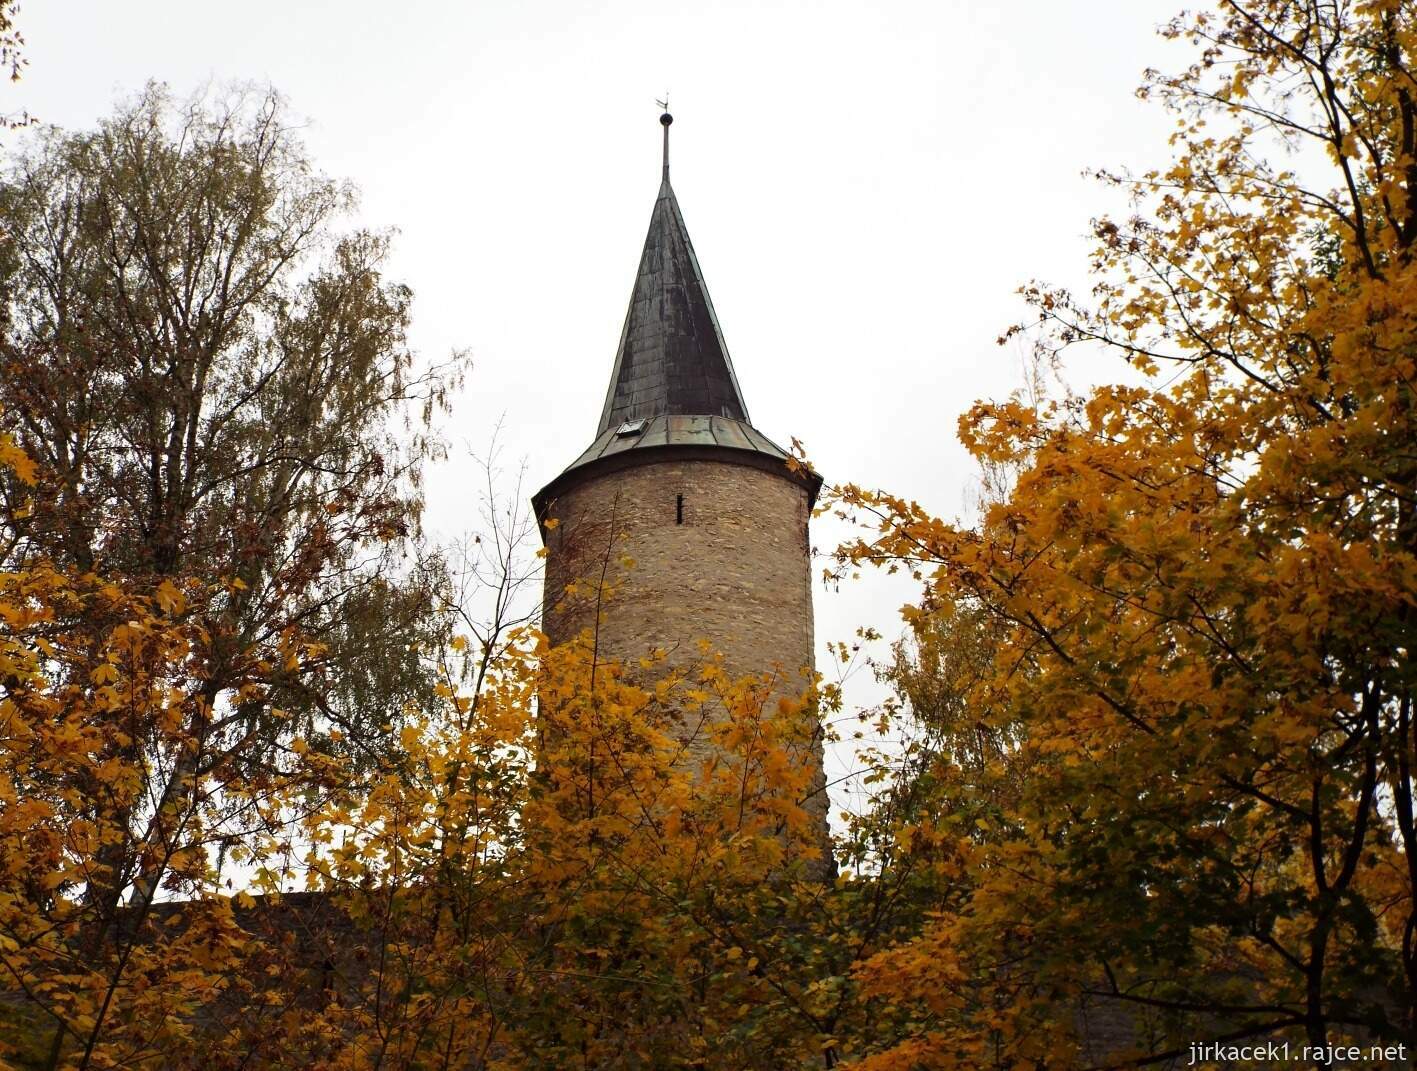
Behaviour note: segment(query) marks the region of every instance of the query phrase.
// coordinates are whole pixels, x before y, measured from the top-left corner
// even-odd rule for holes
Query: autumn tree
[[[395,760],[364,796],[310,819],[309,876],[353,918],[364,969],[349,972],[350,988],[303,1019],[300,1045],[320,1045],[337,1066],[458,1067],[492,1059],[507,1068],[831,1066],[829,1011],[839,1001],[829,981],[843,970],[821,970],[819,934],[834,927],[828,893],[812,866],[822,847],[803,803],[810,790],[807,768],[790,757],[812,736],[806,705],[779,701],[773,677],[730,680],[711,656],[695,671],[663,675],[651,686],[636,683],[624,667],[596,656],[589,638],[552,649],[525,633],[462,689],[446,689],[447,712],[403,727]],[[699,747],[683,737],[684,722],[701,726]]]
[[[0,192],[6,242],[0,249],[0,424],[22,450],[25,468],[5,477],[0,512],[4,571],[17,577],[46,571],[93,596],[48,601],[49,628],[76,639],[49,690],[76,689],[55,711],[99,710],[82,747],[90,762],[52,771],[57,812],[36,819],[60,828],[81,818],[102,830],[80,877],[67,873],[31,907],[45,917],[62,908],[75,954],[110,968],[112,985],[138,954],[134,928],[163,883],[191,896],[212,890],[224,855],[244,863],[260,836],[291,850],[282,826],[336,786],[319,756],[371,764],[407,711],[431,709],[435,681],[417,651],[445,631],[434,598],[443,570],[418,548],[419,467],[437,448],[427,429],[458,368],[419,369],[405,341],[411,293],[383,276],[389,238],[348,224],[352,192],[314,171],[274,94],[246,90],[180,104],[155,85],[91,133],[43,132],[8,166]],[[131,604],[171,619],[183,638],[163,664],[138,667],[163,679],[162,710],[100,699],[126,671],[109,653],[118,608]],[[47,1003],[61,1023],[55,1050],[71,1042],[89,1059],[97,1026],[69,1015],[57,995]],[[308,775],[298,799],[290,779]]]
[[[969,620],[995,638],[979,674],[949,674],[947,711],[965,710],[988,746],[961,765],[958,749],[940,749],[929,804],[901,821],[896,837],[950,880],[951,892],[917,938],[873,959],[858,977],[899,1009],[898,1034],[865,1067],[1097,1066],[1185,1059],[1189,1042],[1280,1037],[1313,1047],[1340,1041],[1417,1045],[1417,931],[1413,797],[1414,432],[1412,382],[1417,359],[1417,10],[1403,2],[1301,4],[1263,0],[1178,18],[1164,33],[1194,43],[1198,59],[1178,75],[1150,74],[1143,92],[1176,112],[1175,163],[1145,176],[1102,176],[1132,191],[1136,215],[1098,221],[1090,300],[1038,284],[1026,288],[1040,358],[1062,363],[1078,351],[1111,353],[1127,362],[1124,382],[1045,402],[979,403],[960,420],[961,438],[982,463],[1016,467],[1017,481],[971,528],[947,524],[904,497],[847,487],[835,503],[875,529],[842,550],[843,562],[907,563],[926,584],[926,600],[909,615],[927,653],[938,630]],[[926,711],[936,701],[905,677]]]
[[[0,6],[0,71],[4,71],[11,82],[19,81],[22,69],[28,64],[24,54],[24,39],[15,22],[19,5],[13,0],[5,0]],[[21,126],[27,121],[27,117],[0,113],[0,126]]]
[[[78,574],[40,558],[0,574],[0,683],[0,995],[18,1017],[0,1037],[0,1065],[27,1047],[30,1067],[113,1066],[200,1051],[198,1021],[241,961],[245,938],[224,898],[211,898],[156,920],[148,903],[126,910],[99,910],[85,890],[110,887],[131,878],[137,864],[198,891],[211,888],[213,874],[200,834],[214,820],[230,823],[234,814],[258,831],[331,771],[316,755],[306,764],[289,764],[279,776],[224,775],[221,794],[193,791],[160,834],[150,801],[157,781],[150,766],[199,749],[199,697],[181,685],[204,638],[186,597],[170,582],[143,594],[91,573]],[[8,437],[0,437],[0,464],[20,487],[34,483],[34,466]],[[121,849],[132,842],[131,815],[146,811],[151,817],[142,860]],[[265,860],[263,838],[249,838],[253,857]]]
[[[25,61],[22,53],[23,39],[15,25],[15,17],[18,6],[13,0],[6,0],[0,7],[0,68],[8,70],[8,76],[11,81],[17,81]]]

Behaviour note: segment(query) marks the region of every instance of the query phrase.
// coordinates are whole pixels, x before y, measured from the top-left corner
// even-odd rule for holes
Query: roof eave
[[[727,446],[667,443],[660,445],[641,447],[602,456],[567,468],[532,496],[533,509],[544,544],[546,539],[545,521],[554,502],[569,489],[585,481],[626,469],[671,460],[705,460],[754,468],[777,475],[804,488],[807,493],[809,511],[813,509],[824,480],[819,473],[792,458],[781,458],[758,451]]]

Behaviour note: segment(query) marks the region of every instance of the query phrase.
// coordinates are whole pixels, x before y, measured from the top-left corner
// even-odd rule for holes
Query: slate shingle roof
[[[792,464],[787,452],[753,428],[705,282],[668,176],[666,114],[666,157],[663,178],[653,210],[595,439],[589,448],[532,498],[539,519],[555,496],[591,469],[602,471],[650,460],[650,455],[694,456],[747,464],[788,475],[805,485],[813,502],[822,483],[821,476]]]
[[[598,436],[624,423],[668,415],[722,416],[745,422],[749,419],[722,333],[668,176],[662,182],[652,215],[598,430]]]

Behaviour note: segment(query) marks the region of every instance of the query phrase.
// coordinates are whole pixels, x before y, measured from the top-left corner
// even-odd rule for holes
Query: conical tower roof
[[[598,429],[598,435],[625,423],[669,415],[720,416],[747,422],[749,417],[705,282],[666,171],[653,210]]]
[[[669,179],[668,129],[673,117],[661,115],[665,143],[662,181],[653,211],[596,436],[588,449],[532,498],[538,519],[561,491],[594,471],[603,473],[669,455],[729,460],[783,474],[807,487],[810,504],[822,484],[821,476],[797,465],[786,452],[752,426],[705,282]]]

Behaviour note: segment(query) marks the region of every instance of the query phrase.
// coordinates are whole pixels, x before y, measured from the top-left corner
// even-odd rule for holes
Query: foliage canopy
[[[1076,1022],[1123,1007],[1140,1058],[1186,1054],[1188,1040],[1296,1035],[1312,1045],[1357,1038],[1415,1041],[1413,728],[1414,476],[1413,372],[1417,358],[1417,80],[1417,14],[1409,3],[1304,4],[1233,3],[1173,22],[1164,32],[1196,42],[1200,59],[1175,77],[1152,72],[1144,90],[1177,112],[1176,162],[1142,177],[1103,176],[1134,191],[1137,215],[1097,221],[1091,300],[1036,284],[1025,289],[1041,360],[1086,343],[1125,358],[1138,377],[1051,402],[978,404],[960,420],[961,437],[981,462],[1016,474],[976,528],[950,526],[903,498],[846,487],[839,506],[874,516],[877,533],[842,549],[843,562],[906,563],[926,581],[926,601],[910,615],[922,638],[984,620],[998,641],[979,672],[964,676],[963,706],[935,708],[943,726],[929,817],[908,831],[965,873],[969,890],[910,942],[875,959],[863,975],[875,990],[914,993],[915,1034],[869,1067],[1024,1065],[1103,1059],[1077,1042]],[[970,723],[1017,740],[963,778],[962,738]]]

